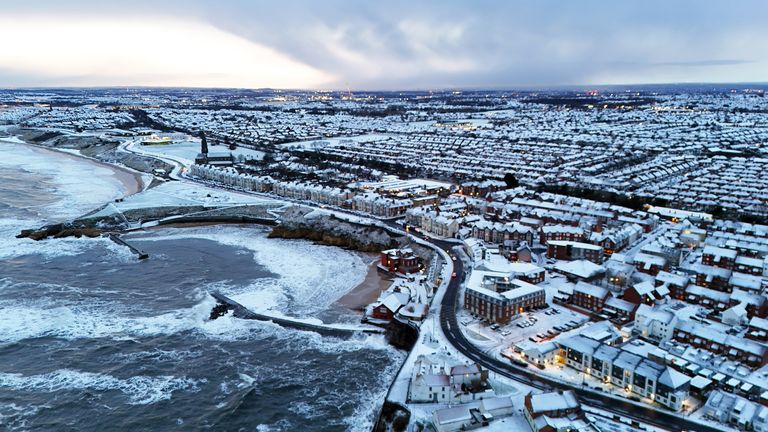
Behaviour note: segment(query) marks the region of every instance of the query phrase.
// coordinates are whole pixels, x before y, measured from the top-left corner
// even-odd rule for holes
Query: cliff
[[[401,245],[405,239],[401,237],[395,237],[382,228],[354,223],[342,220],[330,214],[326,214],[302,207],[291,207],[285,211],[281,217],[279,225],[274,227],[268,237],[273,238],[306,239],[321,244],[368,252],[376,252]]]

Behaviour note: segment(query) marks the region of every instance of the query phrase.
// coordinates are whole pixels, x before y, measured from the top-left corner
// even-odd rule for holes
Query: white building
[[[635,331],[643,337],[650,339],[656,342],[667,342],[673,337],[675,326],[678,320],[677,316],[673,313],[663,309],[663,307],[656,305],[652,307],[641,303],[635,313]]]

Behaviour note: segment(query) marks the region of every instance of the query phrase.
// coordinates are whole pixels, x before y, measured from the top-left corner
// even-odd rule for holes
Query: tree
[[[519,186],[519,182],[515,175],[513,173],[509,172],[507,173],[506,173],[503,180],[504,180],[508,189],[514,188]]]

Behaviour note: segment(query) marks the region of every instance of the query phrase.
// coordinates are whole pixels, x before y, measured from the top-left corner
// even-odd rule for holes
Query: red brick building
[[[586,260],[598,264],[602,262],[604,256],[602,247],[600,246],[584,243],[568,241],[549,241],[547,244],[547,257],[563,260]]]
[[[714,246],[705,246],[702,256],[702,264],[713,266],[730,270],[734,269],[737,256],[737,252],[734,250],[716,247]]]
[[[684,300],[685,298],[686,288],[690,283],[688,276],[675,274],[663,271],[662,271],[656,275],[655,282],[656,287],[662,286],[666,286],[669,291],[672,298],[679,300]]]
[[[532,431],[543,432],[556,432],[560,429],[561,425],[550,425],[551,419],[566,418],[573,420],[583,417],[580,404],[574,392],[570,390],[562,392],[552,393],[534,394],[530,393],[525,396],[524,403],[524,415]]]
[[[660,271],[669,271],[669,266],[667,260],[664,258],[659,256],[642,253],[638,253],[634,258],[634,265],[637,271],[654,276],[656,276]]]
[[[473,314],[480,317],[486,321],[503,324],[508,322],[513,316],[529,310],[542,307],[546,305],[545,293],[544,288],[522,281],[515,279],[504,283],[510,287],[504,291],[493,289],[493,282],[472,283],[472,278],[465,291],[464,300],[464,308]]]
[[[732,275],[732,271],[724,268],[701,264],[696,266],[693,270],[696,272],[696,285],[724,292],[731,292],[732,288],[729,282]]]
[[[638,305],[643,304],[652,305],[663,300],[670,295],[669,289],[664,285],[657,286],[650,282],[646,281],[634,285],[626,289],[621,297],[625,300]]]
[[[606,289],[598,286],[583,282],[578,282],[573,289],[573,293],[571,300],[574,305],[593,312],[600,312],[603,308],[605,302],[610,295],[609,291]]]
[[[547,225],[540,228],[539,233],[540,242],[545,245],[550,241],[561,241],[582,242],[585,238],[584,230],[578,227],[567,225]]]
[[[404,305],[408,303],[409,298],[408,294],[400,292],[391,293],[372,305],[371,313],[370,314],[372,318],[388,321],[392,319],[395,315]]]
[[[406,274],[418,272],[421,268],[421,260],[415,255],[411,249],[406,248],[404,249],[394,249],[386,250],[381,252],[379,267],[383,270],[393,273],[399,273]]]

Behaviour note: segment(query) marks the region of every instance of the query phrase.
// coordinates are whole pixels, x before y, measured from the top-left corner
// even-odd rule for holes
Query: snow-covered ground
[[[389,136],[381,134],[367,134],[358,136],[331,138],[325,138],[313,140],[292,142],[281,144],[282,147],[291,148],[320,148],[332,145],[338,146],[347,143],[367,142],[371,142],[385,139]]]
[[[485,339],[487,342],[481,346],[485,347],[492,342],[492,346],[508,347],[519,342],[526,341],[538,334],[545,334],[556,326],[560,326],[572,321],[583,324],[589,321],[588,317],[561,306],[553,304],[550,308],[544,310],[524,313],[517,319],[495,330],[491,329],[490,326],[473,317],[464,310],[459,312],[459,323],[466,323],[464,328],[466,336],[476,341]],[[578,327],[562,334],[566,335],[579,333]],[[558,314],[546,314],[551,310],[558,310]]]
[[[126,198],[120,202],[112,202],[98,212],[91,216],[96,217],[103,217],[130,210],[144,209],[164,207],[222,207],[274,203],[280,202],[247,194],[223,190],[183,181],[165,183],[143,192]]]
[[[134,142],[128,144],[127,148],[131,151],[143,154],[176,160],[186,166],[192,165],[196,157],[200,152],[201,147],[199,139],[191,139],[187,141],[176,142],[166,145],[144,145]],[[245,159],[261,159],[265,153],[260,151],[239,147],[233,150],[223,145],[209,145],[209,152],[214,153],[230,153],[238,160],[241,156]]]

